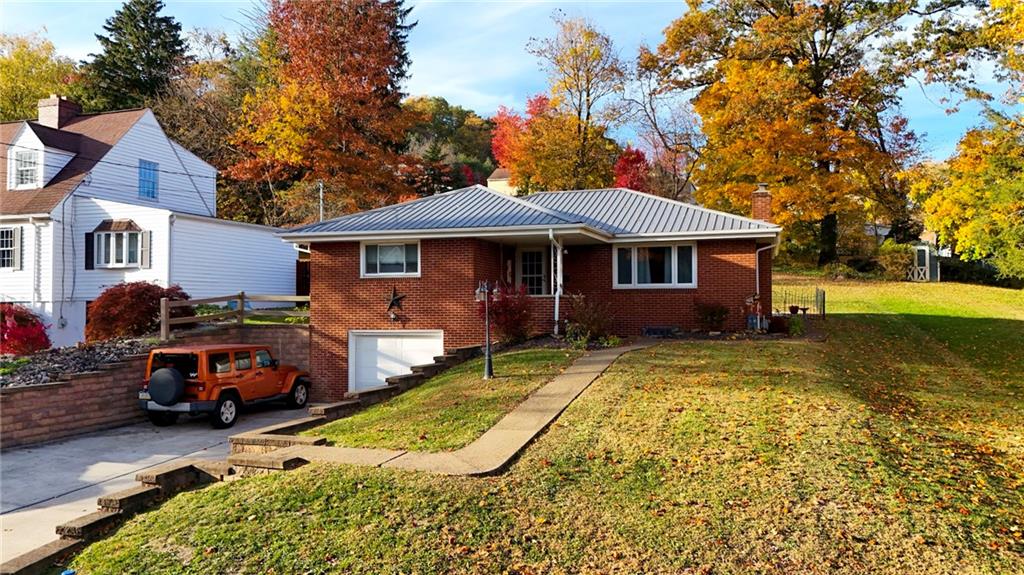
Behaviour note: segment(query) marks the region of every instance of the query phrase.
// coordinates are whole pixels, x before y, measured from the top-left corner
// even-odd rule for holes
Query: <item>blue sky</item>
[[[554,33],[550,16],[555,10],[588,17],[613,38],[624,59],[632,57],[640,44],[658,45],[665,27],[685,10],[681,1],[617,1],[533,2],[513,1],[489,2],[439,1],[416,2],[412,17],[419,23],[410,36],[411,76],[406,89],[412,95],[426,94],[443,96],[450,101],[489,116],[500,104],[521,108],[528,96],[545,90],[545,79],[536,61],[524,48],[531,37],[545,37]],[[63,54],[80,60],[99,48],[93,34],[102,30],[103,23],[121,4],[117,1],[22,1],[0,0],[0,32],[21,34],[41,31]],[[964,131],[980,122],[977,105],[964,105],[956,115],[946,115],[942,89],[930,88],[925,91],[916,86],[904,90],[904,112],[910,119],[912,128],[926,135],[926,154],[938,160],[949,155]],[[206,2],[166,0],[165,12],[175,17],[186,30],[198,27],[225,30],[234,35],[246,22],[245,12],[253,7],[251,0]],[[629,140],[629,132],[621,132],[619,138]]]

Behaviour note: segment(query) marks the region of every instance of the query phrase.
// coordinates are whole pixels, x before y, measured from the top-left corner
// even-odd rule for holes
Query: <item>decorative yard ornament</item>
[[[407,295],[399,295],[396,288],[393,286],[387,309],[388,316],[393,321],[398,321],[398,316],[395,310],[402,311],[402,301]]]

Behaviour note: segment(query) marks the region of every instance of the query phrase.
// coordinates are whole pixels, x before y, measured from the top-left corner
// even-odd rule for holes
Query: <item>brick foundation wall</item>
[[[138,356],[128,361],[104,366],[100,371],[66,375],[64,381],[34,386],[0,388],[0,448],[5,449],[72,437],[90,432],[129,424],[144,420],[144,415],[136,403],[145,368],[147,356]],[[309,362],[309,326],[272,325],[268,326],[223,327],[215,329],[177,334],[173,344],[246,343],[271,346],[275,355],[282,363],[296,365],[307,370]]]

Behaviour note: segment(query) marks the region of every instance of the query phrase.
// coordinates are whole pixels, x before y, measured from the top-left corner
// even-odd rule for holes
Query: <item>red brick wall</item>
[[[352,329],[443,329],[445,349],[482,343],[482,325],[473,296],[480,280],[497,278],[500,274],[500,248],[498,244],[475,239],[422,240],[420,260],[421,278],[360,278],[360,245],[357,241],[311,245],[311,338],[310,357],[313,376],[313,399],[317,401],[340,400],[347,391],[348,367],[348,331]],[[397,322],[390,320],[386,309],[393,286],[404,298]]]
[[[481,279],[506,279],[504,262],[513,251],[510,247],[478,239],[442,239],[421,241],[420,278],[359,278],[360,245],[357,241],[313,245],[311,257],[311,311],[310,362],[314,379],[313,398],[318,401],[336,401],[347,393],[349,329],[444,329],[446,348],[480,344],[483,339],[480,318],[472,295]],[[737,330],[745,327],[744,299],[755,292],[755,240],[701,241],[698,247],[698,289],[612,289],[611,245],[569,246],[565,259],[565,293],[578,292],[610,303],[614,331],[623,335],[639,335],[644,327],[673,326],[689,329],[698,326],[693,302],[698,300],[723,303],[730,308],[726,329]],[[532,332],[549,334],[553,327],[553,297],[533,298]],[[397,322],[389,319],[386,309],[392,287],[405,297]],[[766,310],[770,309],[770,252],[763,252],[762,292],[769,295]],[[567,300],[562,298],[561,317],[569,316]]]
[[[744,299],[755,292],[755,240],[717,240],[699,242],[697,250],[697,289],[612,289],[612,245],[569,246],[564,259],[565,266],[564,285],[566,293],[581,293],[587,297],[610,303],[613,329],[621,335],[639,335],[645,327],[677,327],[688,329],[699,327],[694,302],[722,303],[729,308],[725,329],[738,330],[745,328]]]

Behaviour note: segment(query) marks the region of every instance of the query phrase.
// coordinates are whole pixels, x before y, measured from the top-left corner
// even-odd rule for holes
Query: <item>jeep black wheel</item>
[[[293,385],[288,397],[288,406],[293,409],[297,409],[305,407],[308,401],[309,389],[309,383],[304,379],[297,379]]]
[[[220,429],[229,428],[235,424],[239,413],[240,403],[235,395],[231,393],[224,393],[219,397],[214,410],[210,415],[212,427]]]
[[[156,426],[163,427],[173,425],[177,421],[179,414],[175,412],[157,411],[147,411],[147,416],[150,422]]]

